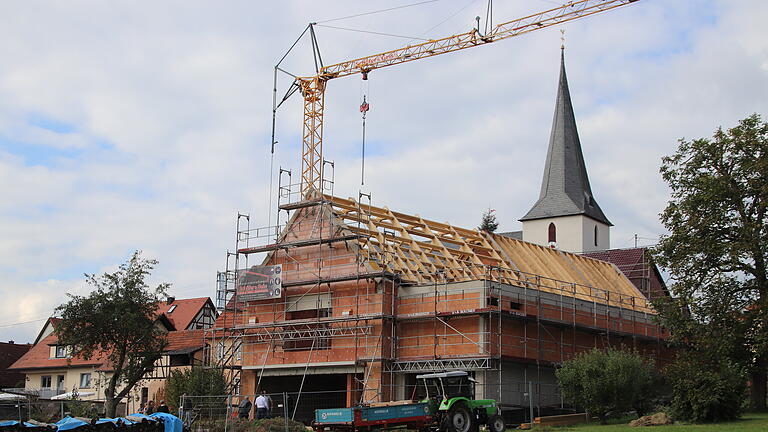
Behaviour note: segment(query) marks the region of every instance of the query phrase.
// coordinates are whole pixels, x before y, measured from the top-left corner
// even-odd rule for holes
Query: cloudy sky
[[[271,119],[273,67],[309,22],[318,22],[317,35],[324,63],[328,64],[470,29],[477,15],[485,16],[486,0],[443,0],[345,19],[338,18],[411,4],[419,1],[152,1],[14,1],[0,2],[0,297],[0,340],[32,341],[47,315],[71,293],[86,293],[82,274],[111,270],[137,249],[160,261],[152,283],[171,281],[176,297],[214,296],[216,271],[224,267],[226,251],[234,247],[236,212],[250,213],[253,227],[275,222],[269,209]],[[554,27],[486,46],[373,72],[366,83],[356,76],[330,81],[326,97],[325,158],[335,161],[335,194],[356,197],[360,187],[361,120],[358,106],[364,93],[369,99],[365,192],[372,193],[372,203],[469,228],[477,225],[484,208],[496,209],[502,230],[520,230],[519,219],[537,199],[554,106],[561,32]],[[633,5],[565,25],[567,70],[583,148],[595,197],[613,224],[612,247],[632,247],[634,233],[647,245],[665,231],[657,219],[669,195],[658,173],[661,157],[674,151],[678,139],[710,136],[718,125],[731,126],[754,111],[768,116],[768,3],[762,0],[643,0]],[[302,104],[296,94],[278,112],[274,170],[281,166],[298,171]],[[494,21],[510,19],[561,4],[549,0],[495,1]],[[310,74],[314,68],[307,38],[301,40],[282,66],[293,74]],[[281,93],[290,82],[283,77],[278,84]],[[391,34],[386,36],[338,28]]]

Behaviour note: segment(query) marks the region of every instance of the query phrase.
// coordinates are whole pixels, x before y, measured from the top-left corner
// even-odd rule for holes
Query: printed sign
[[[237,297],[238,301],[248,301],[279,298],[282,296],[282,265],[277,265],[273,266],[253,266],[248,269],[238,271]]]

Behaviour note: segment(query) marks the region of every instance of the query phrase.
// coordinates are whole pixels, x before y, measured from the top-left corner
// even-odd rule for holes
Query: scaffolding
[[[210,362],[228,369],[233,394],[239,394],[243,370],[255,372],[255,391],[264,375],[278,369],[301,377],[300,395],[309,370],[326,366],[344,366],[354,377],[354,403],[367,403],[408,397],[404,376],[429,371],[459,370],[472,371],[485,387],[483,391],[511,407],[522,406],[521,397],[504,398],[511,388],[526,388],[519,381],[505,382],[505,368],[525,364],[523,381],[536,381],[537,407],[563,402],[554,393],[546,397],[541,369],[554,367],[578,352],[597,347],[627,345],[658,361],[664,361],[664,331],[652,320],[655,313],[647,300],[621,275],[611,275],[611,264],[559,252],[488,234],[438,223],[372,206],[369,194],[346,200],[332,196],[333,178],[322,183],[331,194],[301,194],[301,184],[290,184],[291,172],[280,169],[277,226],[251,229],[248,215],[238,214],[235,252],[227,253],[227,270],[217,276],[217,303],[223,314],[209,336],[213,350]],[[249,266],[249,257],[259,257],[259,263],[281,263],[284,295],[278,299],[244,302],[237,300],[237,272]],[[584,280],[598,280],[603,286],[562,280],[524,270],[524,253],[537,254],[531,261],[551,260],[565,274],[578,275]],[[624,288],[609,287],[610,282]]]

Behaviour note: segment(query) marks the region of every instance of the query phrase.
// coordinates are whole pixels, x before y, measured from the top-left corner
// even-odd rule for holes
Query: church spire
[[[539,198],[528,213],[519,220],[523,221],[573,215],[584,215],[607,225],[612,226],[594,199],[589,182],[577,130],[575,118],[569,92],[564,62],[564,47],[561,47],[561,62],[558,93],[541,189]]]

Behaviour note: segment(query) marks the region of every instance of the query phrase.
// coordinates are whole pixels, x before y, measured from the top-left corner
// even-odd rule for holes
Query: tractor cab
[[[461,371],[444,372],[419,375],[416,378],[424,384],[427,399],[436,398],[444,400],[459,397],[470,399],[474,399],[476,381],[466,372]]]
[[[423,383],[431,415],[435,417],[439,432],[477,432],[480,425],[487,425],[491,432],[505,432],[505,424],[495,400],[491,399],[475,400],[475,386],[476,382],[467,372],[461,371],[443,372],[417,375],[416,379]]]

